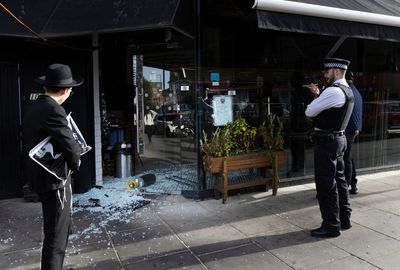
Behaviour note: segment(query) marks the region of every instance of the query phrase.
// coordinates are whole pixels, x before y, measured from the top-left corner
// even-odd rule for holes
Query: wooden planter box
[[[205,157],[203,165],[205,170],[213,174],[215,194],[217,198],[221,192],[223,196],[223,203],[225,203],[227,196],[227,191],[241,188],[262,185],[266,185],[266,190],[269,183],[272,187],[273,195],[276,195],[279,184],[278,167],[286,161],[285,153],[283,151],[277,153],[274,159],[264,154],[256,153],[225,157]],[[265,170],[263,175],[264,179],[238,183],[228,183],[228,175],[230,171],[248,169],[259,168],[272,169],[272,177],[268,178],[265,177]]]

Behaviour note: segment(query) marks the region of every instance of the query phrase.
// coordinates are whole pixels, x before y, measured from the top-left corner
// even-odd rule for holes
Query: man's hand
[[[77,173],[79,169],[81,164],[81,160],[79,160],[78,164],[78,168],[77,166],[76,170],[72,170],[72,174]]]
[[[312,83],[307,86],[311,92],[315,97],[319,96],[320,92],[319,88],[318,90],[318,86],[319,85]]]

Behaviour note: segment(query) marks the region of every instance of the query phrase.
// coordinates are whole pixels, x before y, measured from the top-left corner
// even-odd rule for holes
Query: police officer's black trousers
[[[42,203],[44,239],[43,243],[41,265],[41,270],[61,270],[63,263],[68,239],[69,229],[71,221],[71,189],[69,183],[64,187],[66,188],[39,194]]]
[[[334,139],[326,142],[320,142],[315,144],[314,164],[315,172],[315,179],[320,209],[323,221],[322,225],[325,229],[333,231],[339,231],[341,223],[350,223],[350,218],[351,210],[348,198],[348,188],[344,173],[344,164],[343,157],[346,146],[346,140],[345,136],[335,136]]]

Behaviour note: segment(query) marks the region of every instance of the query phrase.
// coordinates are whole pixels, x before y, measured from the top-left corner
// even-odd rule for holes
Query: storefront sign
[[[212,72],[210,73],[210,77],[212,84],[212,86],[219,86],[220,76],[220,74],[216,72]]]
[[[43,95],[43,93],[31,93],[29,99],[30,100],[37,100],[37,98],[41,95]]]
[[[213,112],[214,126],[223,126],[233,121],[232,99],[232,96],[224,95],[218,95],[213,97],[213,103],[212,101],[213,107]]]
[[[188,91],[190,90],[189,83],[185,81],[182,81],[180,86],[180,90],[183,91]]]

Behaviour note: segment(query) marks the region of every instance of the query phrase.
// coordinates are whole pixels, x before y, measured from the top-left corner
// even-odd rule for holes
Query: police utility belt
[[[310,131],[309,137],[312,142],[318,144],[330,142],[334,140],[336,136],[337,137],[344,136],[346,132],[342,131],[331,131],[319,130],[315,130],[311,132]]]

